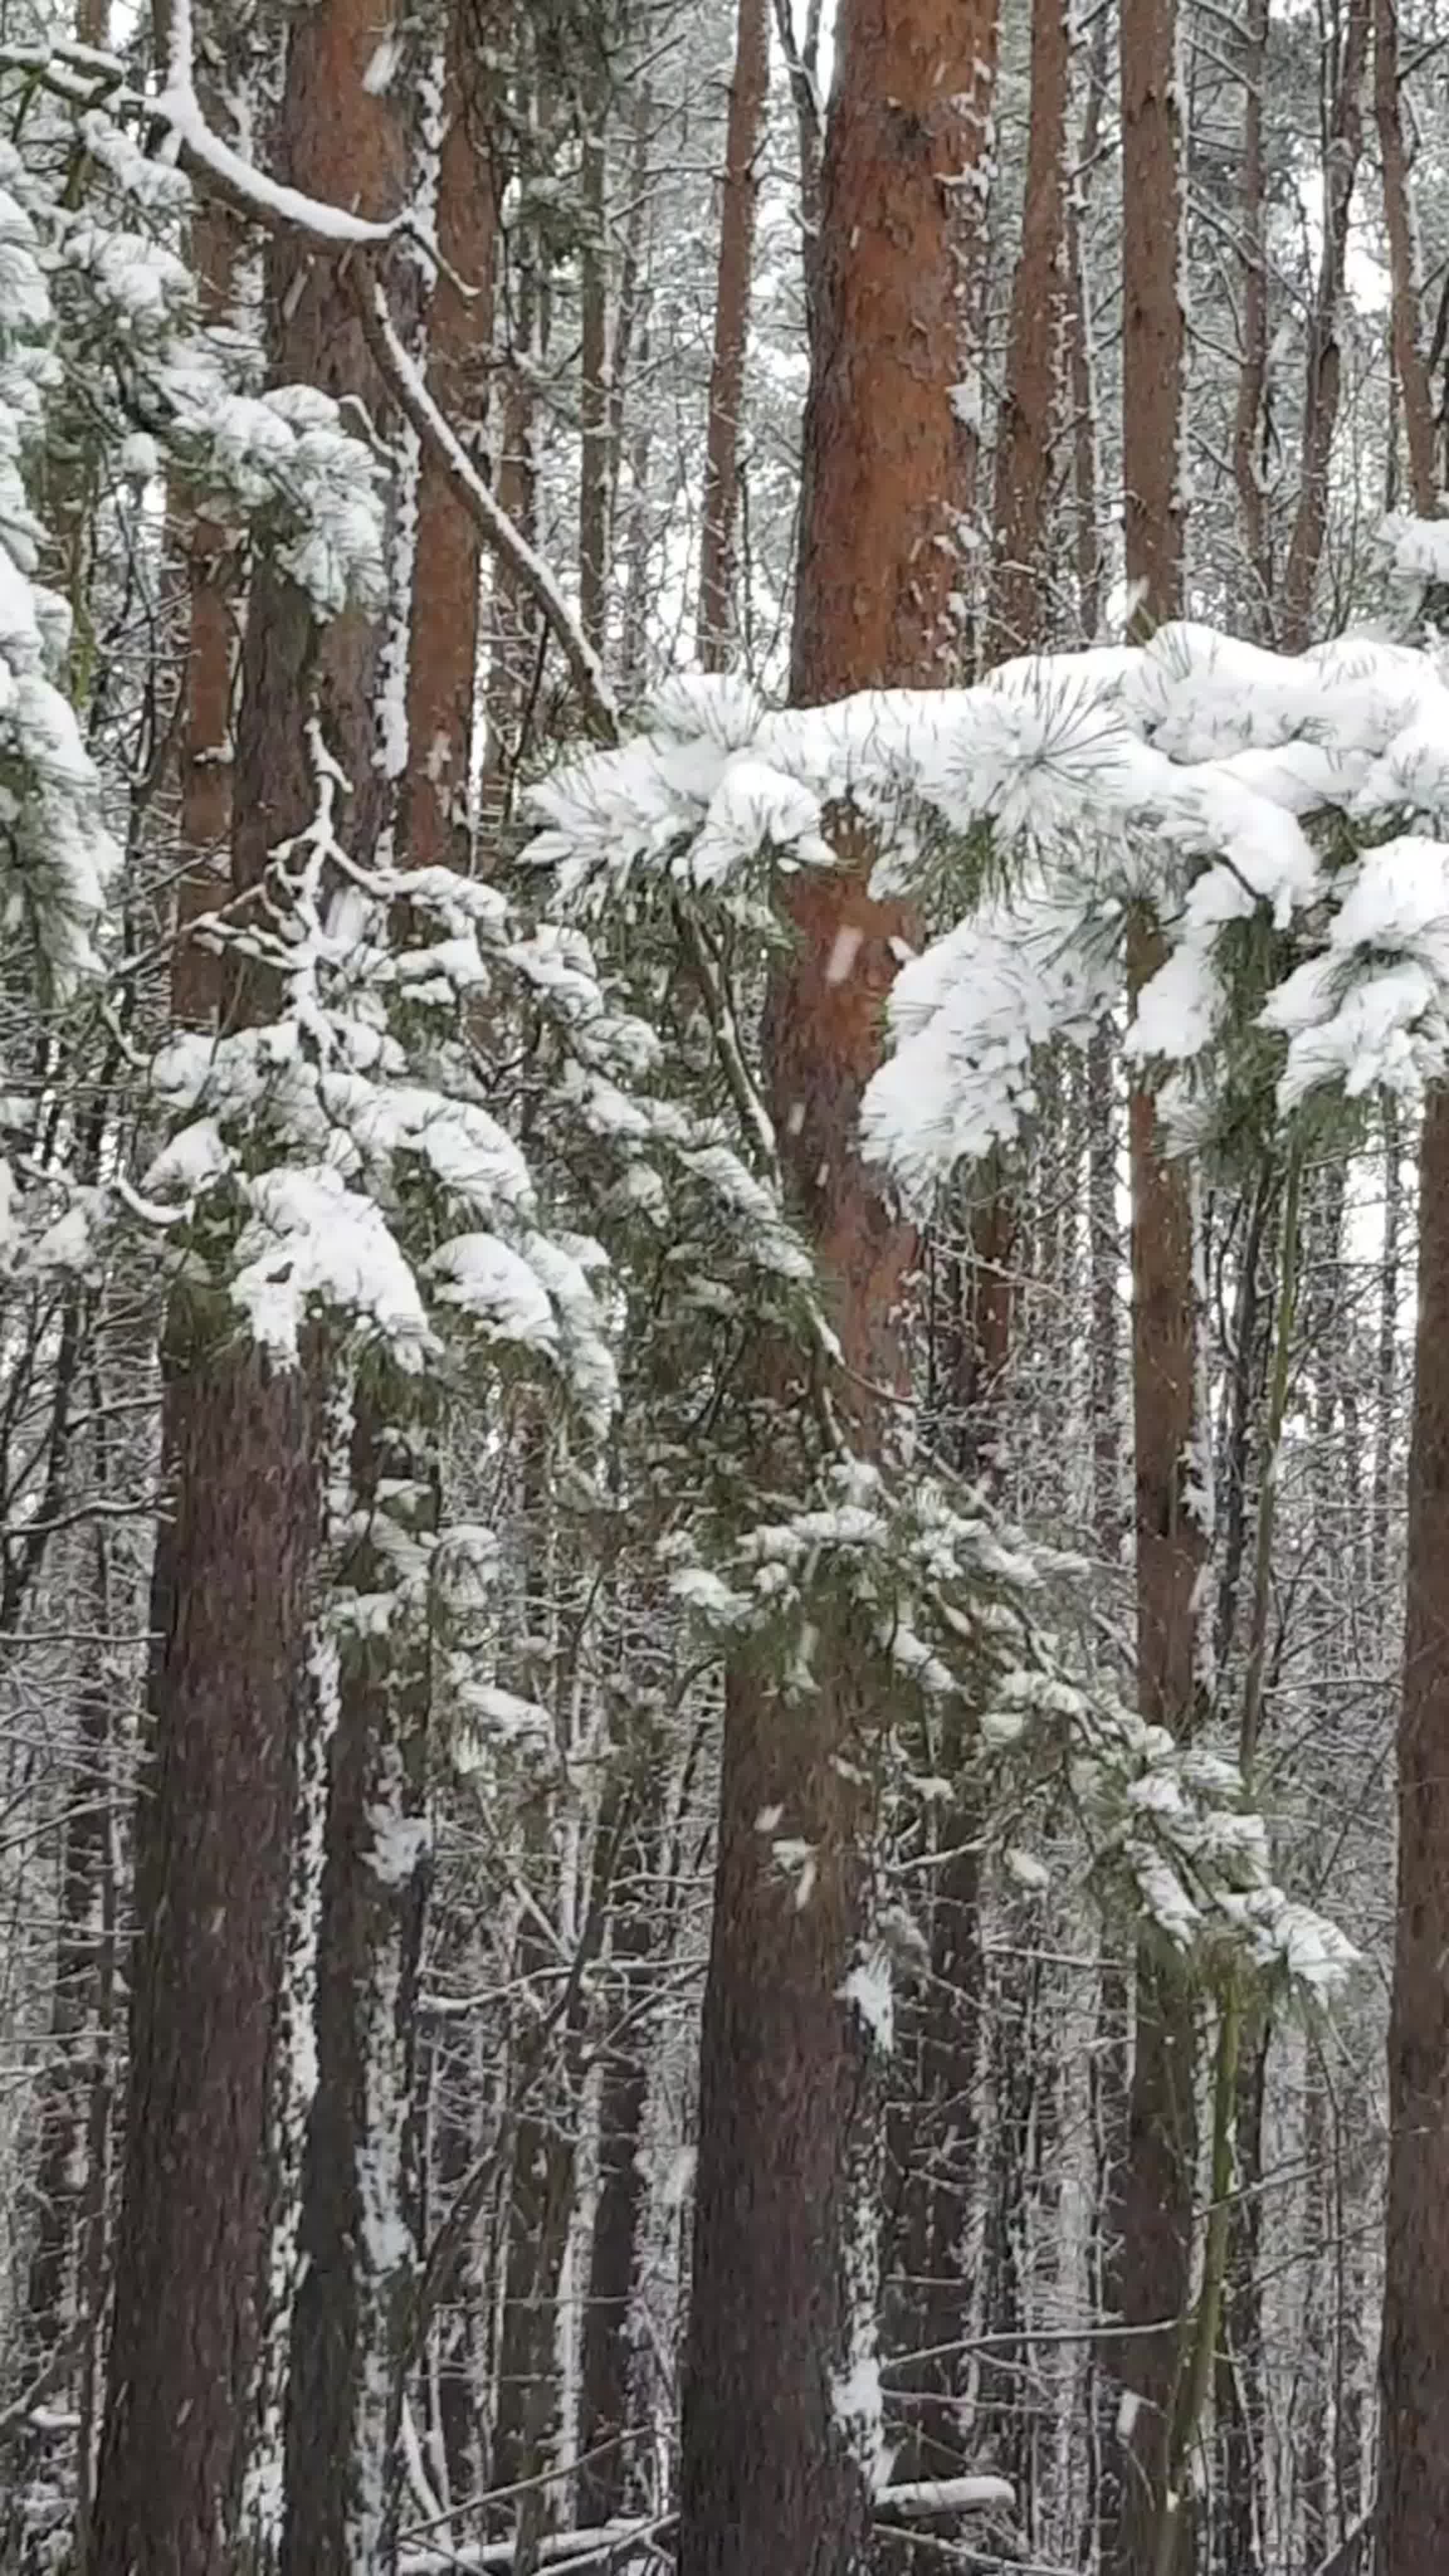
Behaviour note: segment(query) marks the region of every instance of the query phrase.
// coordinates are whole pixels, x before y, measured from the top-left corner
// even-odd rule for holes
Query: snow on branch
[[[166,86],[149,105],[151,114],[168,129],[186,166],[241,212],[273,230],[290,229],[335,249],[385,241],[396,236],[399,224],[372,222],[271,179],[216,135],[208,124],[196,94],[191,0],[171,0],[168,12],[168,53]]]
[[[557,2568],[594,2567],[605,2561],[622,2576],[626,2570],[658,2566],[662,2554],[659,2545],[673,2529],[673,2516],[615,2521],[542,2535],[536,2545],[539,2564]],[[877,2488],[874,2504],[875,2517],[885,2523],[910,2523],[977,2513],[1011,2514],[1015,2508],[1015,2490],[1008,2480],[991,2474],[967,2475],[942,2480],[905,2482]],[[515,2557],[515,2542],[508,2539],[436,2549],[422,2545],[404,2548],[399,2559],[403,2576],[433,2576],[433,2571],[510,2569]]]
[[[353,271],[355,300],[371,355],[403,416],[446,473],[452,491],[492,552],[506,564],[533,600],[563,654],[591,731],[604,743],[616,742],[620,729],[619,712],[599,658],[585,636],[550,567],[532,547],[478,473],[397,332],[382,282],[363,264]]]
[[[910,891],[955,924],[898,978],[889,1012],[894,1052],[866,1090],[864,1149],[918,1203],[958,1164],[1014,1137],[1034,1106],[1033,1057],[1053,1037],[1085,1038],[1121,985],[1120,933],[1132,907],[1148,907],[1163,933],[1165,960],[1137,998],[1128,1051],[1209,1075],[1238,1025],[1233,944],[1256,918],[1278,935],[1279,985],[1252,1003],[1260,1025],[1285,1040],[1279,1101],[1285,1111],[1317,1084],[1414,1086],[1444,1062],[1449,1040],[1449,901],[1434,838],[1449,827],[1449,693],[1439,652],[1351,634],[1297,656],[1275,654],[1186,621],[1162,627],[1146,646],[1023,658],[967,690],[865,692],[824,709],[771,711],[737,681],[697,678],[672,684],[635,740],[570,762],[535,790],[533,860],[552,870],[560,902],[590,914],[642,879],[726,905],[758,927],[776,871],[831,863],[829,813],[847,805],[877,832],[876,891]],[[1415,817],[1426,829],[1353,861],[1352,839]],[[1397,560],[1443,547],[1442,529],[1414,542],[1399,522],[1389,531]]]

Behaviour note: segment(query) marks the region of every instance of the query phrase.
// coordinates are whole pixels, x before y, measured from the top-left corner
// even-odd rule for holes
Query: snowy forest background
[[[0,98],[0,2566],[130,2576],[678,2566],[683,2575],[1443,2576],[1449,2503],[1449,683],[1438,627],[1449,595],[1449,18],[1428,0],[470,0],[156,1],[3,2]]]

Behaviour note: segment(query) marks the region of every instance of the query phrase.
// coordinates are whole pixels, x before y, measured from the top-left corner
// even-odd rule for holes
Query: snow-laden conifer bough
[[[1276,1109],[1289,1120],[1318,1092],[1415,1091],[1444,1067],[1449,1016],[1449,693],[1439,652],[1360,633],[1288,658],[1179,621],[1142,646],[1028,657],[966,690],[868,692],[824,709],[774,711],[736,679],[681,678],[662,693],[634,740],[566,765],[533,794],[541,828],[531,848],[559,906],[578,919],[661,898],[690,917],[707,964],[709,920],[762,928],[776,871],[833,866],[832,818],[847,809],[876,832],[876,891],[907,891],[952,925],[921,954],[905,958],[890,1003],[890,1052],[864,1097],[863,1149],[918,1210],[956,1167],[1016,1138],[1033,1113],[1037,1053],[1050,1039],[1085,1041],[1123,991],[1122,940],[1134,907],[1149,911],[1163,934],[1163,962],[1135,1000],[1127,1049],[1168,1069],[1162,1108],[1180,1149],[1205,1146],[1231,1107],[1246,1041],[1274,1050]],[[809,1591],[828,1571],[868,1603],[901,1675],[928,1696],[962,1691],[978,1713],[982,1757],[1020,1801],[1026,1779],[1066,1786],[1098,1855],[1124,1876],[1147,1918],[1182,1946],[1227,1945],[1308,1997],[1333,1991],[1350,1962],[1346,1943],[1272,1884],[1266,1838],[1232,1765],[1148,1727],[1077,1673],[1028,1605],[1050,1566],[1000,1531],[983,1503],[919,1473],[899,1482],[836,1449],[808,1509],[674,1548],[675,1590],[722,1634],[771,1633],[773,1653],[809,1687]],[[1384,530],[1389,571],[1416,580],[1449,572],[1449,529],[1398,520]],[[776,1185],[768,1121],[756,1095],[744,1124],[772,1188]]]

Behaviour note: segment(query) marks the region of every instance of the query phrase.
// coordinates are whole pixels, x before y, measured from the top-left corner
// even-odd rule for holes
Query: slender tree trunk
[[[539,623],[533,605],[508,567],[495,557],[490,576],[486,692],[486,741],[479,800],[479,845],[484,871],[491,865],[498,834],[511,813],[518,770],[526,752],[541,671]],[[538,297],[532,271],[526,267],[518,289],[517,329],[522,363],[506,368],[500,405],[500,447],[495,482],[498,501],[520,532],[531,540],[536,530],[537,481],[535,394],[530,366]]]
[[[631,1898],[615,1887],[598,1891],[595,1907],[613,1906],[612,1960],[618,1981],[617,2007],[627,2026],[607,2047],[600,2084],[598,2177],[582,2333],[579,2450],[588,2464],[579,2474],[586,2521],[604,2522],[622,2513],[639,2485],[627,2440],[631,2407],[633,2347],[630,2330],[647,2190],[642,2156],[649,2085],[650,2027],[645,2003],[650,1982],[657,1974],[658,1917],[646,1891],[664,1869],[664,1791],[668,1773],[668,1749],[651,1728],[645,1738],[628,1845],[645,1886]],[[617,1883],[620,1841],[606,1807],[599,1834]]]
[[[1268,372],[1268,291],[1263,124],[1270,0],[1248,0],[1243,26],[1244,119],[1239,197],[1239,263],[1241,270],[1241,351],[1234,420],[1233,463],[1244,549],[1253,592],[1253,627],[1271,633],[1272,581],[1262,449],[1263,422]]]
[[[1283,651],[1302,652],[1311,639],[1315,593],[1327,525],[1330,467],[1341,392],[1342,368],[1341,325],[1350,216],[1363,142],[1362,104],[1371,0],[1344,0],[1345,12],[1326,66],[1331,82],[1323,152],[1324,221],[1319,270],[1309,327],[1301,437],[1299,496],[1283,575],[1278,638]]]
[[[1172,2576],[1159,2557],[1159,2532],[1170,2505],[1164,2486],[1181,2336],[1191,2285],[1197,2149],[1195,2002],[1180,1960],[1148,1935],[1138,1946],[1135,1997],[1135,2046],[1116,2204],[1110,2222],[1112,2304],[1125,2331],[1114,2357],[1118,2399],[1103,2504],[1103,2562],[1109,2576]],[[1130,1102],[1138,1702],[1144,1716],[1180,1735],[1191,1725],[1198,1682],[1198,1613],[1205,1536],[1191,1481],[1205,1459],[1196,1418],[1197,1318],[1193,1197],[1185,1168],[1166,1159],[1153,1089],[1139,1077]],[[1123,414],[1126,568],[1139,632],[1180,613],[1184,546],[1182,423],[1185,324],[1180,287],[1183,169],[1175,0],[1124,0],[1120,23],[1123,189]],[[1133,999],[1161,960],[1160,941],[1140,922],[1129,935],[1128,986]]]
[[[1096,352],[1092,292],[1084,235],[1089,190],[1100,141],[1101,111],[1107,80],[1110,34],[1109,13],[1105,8],[1097,16],[1086,72],[1087,94],[1075,170],[1071,175],[1066,204],[1068,295],[1067,334],[1072,427],[1075,568],[1077,577],[1079,638],[1086,643],[1094,641],[1101,618],[1104,550],[1098,498],[1100,481]]]
[[[740,449],[758,187],[757,167],[769,86],[769,0],[739,0],[735,63],[729,98],[721,211],[713,354],[710,380],[701,545],[698,650],[705,669],[716,670],[728,666],[737,612],[736,530],[739,510]]]
[[[1420,1162],[1418,1289],[1413,1428],[1409,1468],[1407,1613],[1398,1748],[1399,1855],[1395,1954],[1389,2037],[1390,2144],[1380,2385],[1381,2433],[1379,2576],[1430,2576],[1441,2567],[1449,2517],[1449,2345],[1443,2326],[1449,2307],[1449,1995],[1442,1968],[1449,1944],[1449,1614],[1445,1588],[1449,1551],[1449,1092],[1436,1087],[1426,1105]]]
[[[1116,2358],[1118,2436],[1104,2503],[1108,2567],[1114,2576],[1167,2576],[1158,2556],[1158,2529],[1168,2506],[1164,2476],[1181,2341],[1190,2296],[1197,2187],[1196,2002],[1191,1979],[1176,1953],[1148,1933],[1138,1945],[1135,1999],[1135,2040],[1124,2151],[1111,2230],[1116,2262],[1113,2305],[1125,2331]],[[1207,1456],[1197,1412],[1197,1326],[1193,1194],[1183,1167],[1163,1159],[1153,1093],[1139,1084],[1131,1097],[1129,1130],[1132,1185],[1133,1373],[1135,1415],[1138,1693],[1143,1716],[1179,1735],[1191,1729],[1198,1690],[1199,1580],[1206,1546],[1195,1478]],[[1150,957],[1138,949],[1138,983]]]
[[[866,2035],[842,1988],[858,1953],[871,1860],[869,1793],[855,1764],[886,1716],[885,1681],[869,1642],[842,1631],[820,1639],[817,1692],[784,1710],[771,1676],[743,1658],[727,1674],[718,1867],[703,2026],[694,2274],[683,2394],[680,2576],[753,2576],[774,2565],[800,2576],[853,2576],[867,2561],[874,2462],[869,2403],[876,2267],[858,2196],[876,2161],[874,2087]],[[945,187],[977,149],[959,101],[976,93],[978,57],[994,52],[991,16],[936,0],[845,0],[836,27],[836,72],[825,156],[817,334],[808,411],[792,688],[798,702],[825,701],[867,684],[933,679],[949,667],[960,435],[952,396],[962,369],[952,226]],[[764,1028],[770,1102],[800,1217],[813,1238],[847,1364],[857,1384],[896,1384],[903,1374],[892,1314],[915,1249],[913,1233],[888,1214],[853,1146],[859,1094],[878,1060],[880,1003],[893,975],[899,909],[870,899],[865,846],[838,874],[801,879],[791,895],[797,950],[775,977]],[[809,1903],[773,1860],[763,1815],[814,1852]],[[847,1397],[861,1445],[879,1442],[880,1426]]]
[[[794,0],[774,0],[775,22],[786,67],[796,121],[803,276],[805,293],[807,343],[814,351],[819,315],[819,278],[822,213],[822,127],[819,80],[823,0],[805,0],[804,35],[798,30]]]
[[[419,458],[407,705],[408,764],[399,794],[398,845],[406,865],[466,864],[468,799],[479,650],[481,546],[475,522],[460,506],[432,450]],[[443,261],[431,294],[427,318],[427,378],[434,398],[464,439],[486,408],[485,367],[491,353],[497,182],[485,91],[467,60],[468,17],[460,4],[450,12],[444,87],[444,129],[438,164],[436,230]]]
[[[1425,517],[1436,515],[1439,505],[1432,390],[1421,340],[1423,271],[1402,111],[1398,0],[1373,0],[1374,106],[1383,182],[1385,220],[1389,249],[1392,345],[1408,457],[1410,494],[1414,511]]]
[[[1375,1357],[1371,1496],[1368,1562],[1370,1598],[1379,1610],[1381,1634],[1386,1640],[1393,1632],[1393,1608],[1388,1580],[1397,1458],[1397,1420],[1399,1405],[1399,1326],[1403,1260],[1403,1148],[1399,1104],[1388,1094],[1381,1107],[1384,1228]]]
[[[1186,513],[1182,449],[1186,319],[1182,303],[1183,147],[1176,0],[1121,0],[1119,50],[1122,131],[1123,449],[1125,566],[1137,624],[1145,630],[1180,613]]]
[[[1056,623],[1051,606],[1052,486],[1063,411],[1063,361],[1068,309],[1067,234],[1067,124],[1072,44],[1067,0],[1033,0],[1031,26],[1030,119],[1022,240],[1013,278],[1004,395],[997,423],[993,525],[994,559],[987,619],[988,653],[992,660],[1040,646]]]

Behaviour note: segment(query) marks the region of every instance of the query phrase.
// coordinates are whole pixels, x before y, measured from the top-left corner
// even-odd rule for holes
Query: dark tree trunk
[[[639,2486],[628,2442],[633,2384],[631,2324],[646,2187],[641,2157],[648,2094],[649,2032],[646,2001],[660,1928],[646,1891],[663,1869],[663,1783],[667,1775],[667,1751],[650,1731],[637,1795],[637,1815],[628,1839],[645,1887],[632,1898],[613,1887],[596,1890],[595,1908],[612,1907],[611,1961],[617,1983],[615,2008],[626,2026],[606,2047],[599,2102],[599,2171],[582,2333],[580,2372],[580,2453],[586,2462],[578,2480],[585,2521],[604,2522],[622,2513]],[[599,1835],[616,1881],[620,1842],[606,1804]]]
[[[1399,1860],[1395,1955],[1389,2040],[1390,2134],[1385,2283],[1380,2375],[1381,2437],[1379,2576],[1438,2576],[1449,2526],[1449,2345],[1443,2326],[1449,2307],[1449,1987],[1442,1964],[1449,1951],[1449,1606],[1449,1369],[1449,1092],[1437,1088],[1426,1107],[1420,1162],[1420,1229],[1413,1431],[1409,1469],[1407,1611],[1398,1751]]]
[[[173,1316],[163,1423],[164,1461],[175,1504],[161,1535],[153,1594],[152,1740],[138,1798],[127,2149],[117,2226],[115,2309],[89,2576],[234,2576],[242,2562],[242,2491],[265,2328],[274,2178],[270,2118],[288,1904],[291,1834],[319,1506],[319,1425],[307,1370],[279,1371],[257,1350],[201,1336],[196,1315]]]
[[[325,1415],[314,1363],[284,1372],[229,1333],[229,1318],[183,1290],[169,1322],[162,1451],[176,1505],[158,1549],[154,1597],[153,1747],[137,1815],[137,1908],[126,2163],[117,2233],[115,2313],[90,2576],[234,2576],[244,2550],[243,2486],[269,2340],[271,2235],[279,2204],[278,2129],[287,2083],[282,2029],[291,1921],[293,1827],[308,1723],[312,1590],[320,1544]],[[353,821],[365,839],[376,781],[369,724],[347,735],[346,710],[371,703],[375,632],[356,611],[336,621],[319,647],[307,600],[265,563],[249,604],[234,774],[233,884],[256,884],[276,843],[310,819],[316,798],[302,719],[316,706],[354,785]],[[335,202],[396,204],[401,174],[355,116],[376,34],[347,0],[328,1],[293,33],[281,117],[281,173]],[[279,373],[340,395],[363,382],[356,314],[332,267],[279,236],[267,264],[273,359]],[[228,978],[222,1003],[232,1024],[265,1013],[271,998],[255,968]]]

